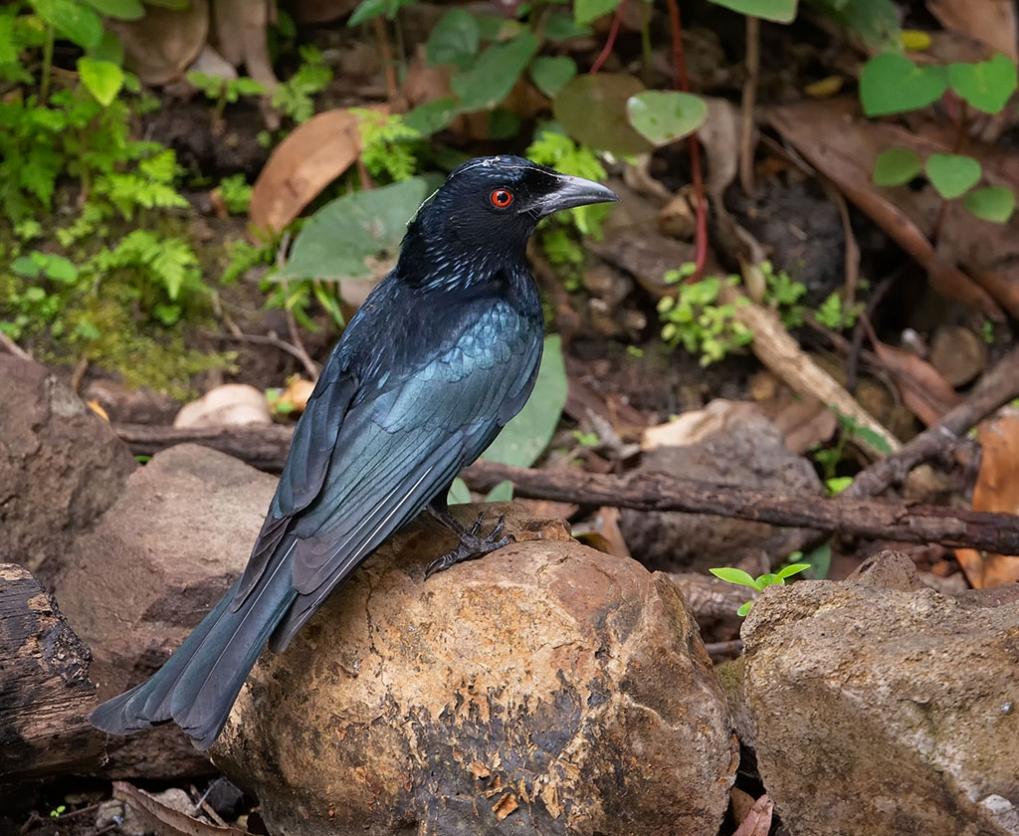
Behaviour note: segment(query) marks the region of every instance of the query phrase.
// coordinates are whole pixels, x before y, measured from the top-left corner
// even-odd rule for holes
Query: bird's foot
[[[459,537],[459,545],[454,549],[444,554],[429,564],[425,570],[425,579],[438,572],[444,571],[458,563],[479,558],[511,543],[514,539],[512,535],[504,534],[505,516],[500,516],[492,530],[484,538],[480,534],[485,514],[481,512],[471,528],[467,529],[451,516],[439,517],[441,521],[456,532]]]

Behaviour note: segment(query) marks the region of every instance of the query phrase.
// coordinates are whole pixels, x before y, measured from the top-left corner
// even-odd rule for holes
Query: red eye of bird
[[[490,193],[490,202],[494,207],[502,209],[506,208],[512,204],[514,198],[512,192],[506,189],[496,189]]]

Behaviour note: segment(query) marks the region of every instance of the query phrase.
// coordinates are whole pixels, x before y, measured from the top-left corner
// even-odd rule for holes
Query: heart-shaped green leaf
[[[576,77],[561,90],[554,99],[553,108],[555,118],[572,138],[595,149],[606,150],[618,154],[635,154],[649,152],[654,147],[630,125],[627,115],[627,102],[630,97],[642,92],[643,86],[635,77],[623,74],[599,73],[595,75],[585,74]]]
[[[32,6],[40,18],[53,27],[61,35],[82,48],[89,50],[98,47],[102,39],[103,28],[100,16],[89,7],[74,0],[32,0]]]
[[[951,88],[970,105],[979,110],[991,114],[999,113],[1005,106],[1017,87],[1017,70],[1014,62],[1002,54],[996,54],[988,61],[973,63],[954,63],[949,66],[948,77]]]
[[[947,154],[935,154],[928,158],[926,165],[926,174],[931,183],[940,195],[946,199],[954,199],[963,195],[979,182],[982,172],[981,164],[971,157],[963,155]]]
[[[883,53],[873,58],[864,66],[860,80],[860,96],[864,111],[869,116],[875,116],[906,112],[925,108],[941,98],[947,88],[947,73],[943,67],[920,67],[899,53]]]
[[[711,0],[716,4],[730,9],[745,15],[783,23],[789,23],[795,19],[797,11],[798,0]]]
[[[540,47],[538,39],[529,32],[523,32],[507,42],[488,46],[478,57],[471,68],[453,77],[451,84],[453,91],[459,98],[463,111],[476,111],[493,107],[507,96]]]
[[[83,84],[99,103],[106,107],[114,101],[124,82],[124,73],[118,65],[109,61],[94,59],[86,56],[79,59],[77,65],[79,76]]]
[[[613,11],[619,6],[620,0],[576,0],[574,7],[574,18],[577,24],[583,25],[588,24],[600,17]]]
[[[889,148],[879,154],[876,160],[873,175],[873,182],[879,186],[898,186],[909,182],[921,173],[923,165],[921,158],[912,150],[905,148]]]
[[[566,56],[543,56],[535,59],[529,70],[531,77],[538,89],[547,96],[553,98],[569,82],[577,75],[577,68],[573,59]]]
[[[629,98],[627,102],[627,115],[630,123],[639,133],[656,146],[666,145],[694,132],[703,124],[707,117],[707,106],[702,98],[687,93],[667,91],[645,91]]]
[[[452,64],[462,69],[467,67],[478,50],[480,38],[480,29],[476,18],[463,8],[453,8],[444,15],[431,31],[426,46],[426,52],[429,63],[433,65]]]
[[[1016,199],[1012,190],[1008,188],[995,186],[975,190],[966,195],[964,204],[969,211],[977,217],[994,223],[1003,224],[1009,221],[1015,209]]]

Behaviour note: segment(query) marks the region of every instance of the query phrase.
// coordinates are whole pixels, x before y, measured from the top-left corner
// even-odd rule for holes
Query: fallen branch
[[[235,426],[178,428],[167,426],[122,423],[114,425],[115,432],[130,448],[134,455],[151,455],[178,444],[191,443],[209,447],[240,459],[261,470],[277,473],[281,471],[290,445],[292,428],[280,425],[256,426]]]
[[[462,473],[469,485],[485,490],[504,480],[511,481],[520,496],[600,506],[605,505],[648,511],[674,511],[732,517],[784,527],[805,528],[828,533],[851,535],[896,542],[936,543],[950,547],[969,547],[1004,554],[1019,554],[1019,515],[978,512],[946,506],[928,506],[864,499],[781,494],[669,477],[662,474],[646,473],[634,478],[594,474],[571,470],[533,470],[479,460]]]

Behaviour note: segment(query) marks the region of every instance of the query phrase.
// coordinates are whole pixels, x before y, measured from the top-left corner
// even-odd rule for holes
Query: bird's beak
[[[558,187],[540,202],[541,216],[545,216],[561,210],[592,204],[607,202],[615,202],[619,200],[618,196],[610,189],[598,183],[579,177],[563,175],[558,175]]]

